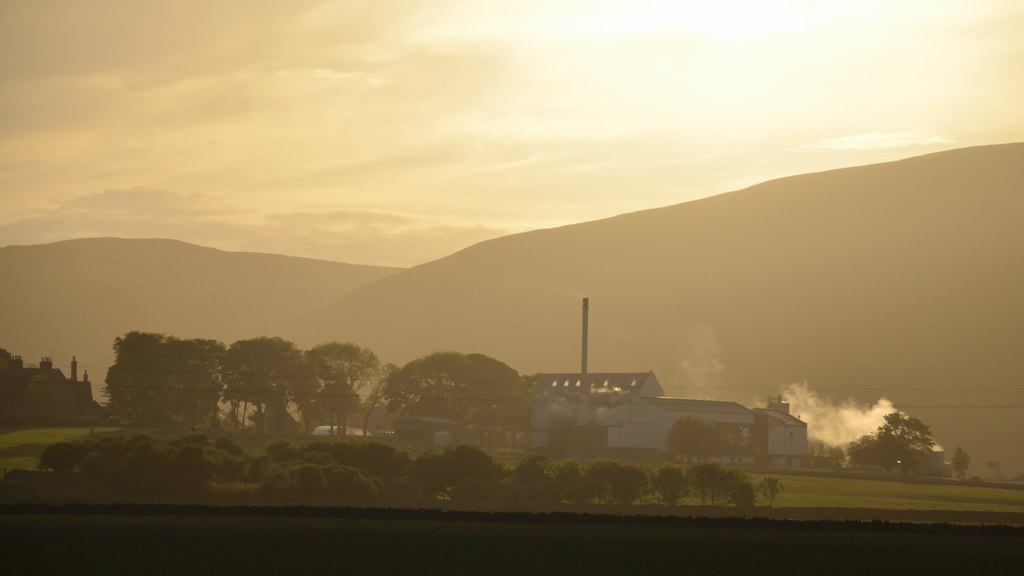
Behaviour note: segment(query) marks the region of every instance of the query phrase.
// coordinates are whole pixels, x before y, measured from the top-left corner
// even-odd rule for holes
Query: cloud
[[[71,198],[36,216],[0,226],[0,244],[20,243],[33,244],[85,237],[108,236],[131,238],[171,238],[225,250],[265,252],[353,263],[407,267],[440,258],[477,242],[507,234],[510,230],[471,225],[456,225],[408,214],[368,210],[339,210],[322,212],[263,213],[244,208],[210,195],[144,188],[104,190]]]
[[[847,150],[872,150],[902,148],[914,146],[954,144],[953,140],[944,137],[922,132],[898,132],[896,133],[873,133],[859,134],[841,137],[819,139],[796,148],[800,151]]]
[[[513,4],[472,0],[345,1],[195,0],[97,0],[86,3],[0,1],[0,190],[5,230],[50,237],[35,221],[54,223],[56,205],[67,228],[107,235],[135,233],[129,223],[95,213],[72,220],[72,197],[94,190],[146,189],[209,193],[205,197],[164,199],[163,210],[182,219],[175,225],[197,238],[242,239],[289,242],[272,250],[351,254],[282,222],[325,214],[402,215],[416,224],[401,228],[408,239],[444,238],[439,254],[504,229],[561,225],[698,198],[769,178],[857,163],[898,159],[903,147],[951,143],[937,133],[975,144],[1021,132],[1019,16],[996,10],[943,9],[941,19],[927,18],[931,10],[858,9],[824,21],[818,7],[810,11],[814,26],[758,39],[766,8],[737,19],[728,9],[645,0],[634,4],[526,1]],[[369,251],[359,262],[385,255],[387,262],[417,263],[427,252],[377,228],[374,245],[352,235],[346,245],[365,245]],[[740,35],[694,34],[694,24],[732,26]],[[115,212],[159,198],[134,191]],[[195,212],[196,222],[185,224],[195,206],[214,201],[230,205]],[[791,147],[824,134],[852,134]],[[135,216],[150,230],[170,225]],[[982,15],[955,25],[964,10]]]

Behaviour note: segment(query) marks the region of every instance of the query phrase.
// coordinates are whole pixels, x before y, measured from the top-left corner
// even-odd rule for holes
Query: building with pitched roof
[[[60,369],[54,368],[51,357],[43,357],[37,366],[26,365],[20,356],[13,356],[4,369],[0,370],[0,418],[58,418],[94,415],[102,410],[94,400],[87,372],[83,373],[83,379],[79,381],[77,358],[72,358],[69,378]]]
[[[807,459],[806,423],[788,414],[788,405],[780,400],[766,408],[749,409],[735,402],[665,397],[661,386],[653,372],[630,372],[626,373],[551,373],[538,375],[533,391],[531,421],[531,448],[557,457],[582,457],[611,456],[649,452],[667,452],[666,438],[675,421],[686,416],[704,419],[717,425],[729,440],[728,452],[715,458],[727,462],[757,463],[772,466],[803,466]]]
[[[779,396],[768,399],[768,408],[753,408],[754,422],[752,432],[754,453],[762,455],[762,463],[771,467],[791,467],[804,465],[808,462],[807,423],[791,415],[788,404]]]

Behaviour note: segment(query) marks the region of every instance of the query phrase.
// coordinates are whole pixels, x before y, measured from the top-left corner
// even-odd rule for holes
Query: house
[[[727,462],[757,463],[765,465],[795,466],[804,464],[807,454],[806,423],[788,414],[788,406],[780,400],[768,408],[752,410],[734,402],[665,397],[663,389],[653,372],[631,373],[552,373],[539,375],[532,392],[531,449],[559,457],[634,456],[638,453],[667,452],[665,441],[669,431],[678,419],[687,416],[701,418],[716,424],[729,438],[729,449],[715,459]]]
[[[754,451],[759,464],[770,467],[792,467],[808,465],[807,424],[790,414],[788,404],[780,396],[769,399],[767,408],[753,408],[755,418],[751,436],[755,439]]]
[[[60,369],[54,368],[51,357],[43,357],[37,366],[26,365],[20,356],[13,356],[0,372],[0,418],[61,418],[99,415],[103,409],[93,400],[92,391],[87,372],[83,372],[83,380],[78,380],[78,363],[74,356],[71,362],[70,377],[66,377]]]

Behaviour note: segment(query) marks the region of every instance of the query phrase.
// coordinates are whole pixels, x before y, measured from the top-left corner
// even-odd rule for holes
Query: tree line
[[[372,414],[383,406],[396,413],[454,419],[467,424],[517,426],[529,425],[529,391],[534,381],[503,363],[486,355],[437,352],[412,361],[402,367],[382,363],[373,351],[352,343],[327,342],[306,350],[281,337],[260,337],[236,341],[229,346],[210,339],[182,339],[161,334],[132,331],[114,340],[115,363],[108,370],[105,383],[109,414],[134,422],[158,425],[177,422],[192,428],[225,426],[283,433],[293,425],[292,413],[298,414],[301,427],[308,433],[317,421],[345,430],[353,416],[361,413],[364,432]]]
[[[46,448],[40,457],[40,468],[51,470],[69,483],[111,497],[237,501],[246,499],[338,505],[413,506],[449,504],[488,508],[548,508],[561,504],[682,504],[753,507],[759,499],[771,505],[782,487],[778,479],[767,477],[757,485],[747,473],[711,461],[685,466],[669,463],[656,468],[610,460],[551,460],[537,453],[506,465],[475,445],[462,445],[416,455],[392,445],[372,440],[317,440],[297,445],[284,438],[269,442],[260,454],[250,455],[226,435],[213,439],[204,434],[192,433],[163,441],[146,435],[92,437],[81,441],[54,444]]]

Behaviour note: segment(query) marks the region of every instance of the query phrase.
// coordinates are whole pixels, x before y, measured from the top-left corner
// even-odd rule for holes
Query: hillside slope
[[[394,273],[397,269],[355,265],[266,254],[225,252],[172,240],[138,240],[95,238],[28,246],[0,247],[0,346],[32,363],[44,355],[54,356],[54,366],[66,369],[73,355],[77,357],[82,368],[88,369],[97,393],[113,358],[112,345],[115,338],[131,330],[159,332],[180,337],[214,338],[229,344],[237,339],[261,335],[278,335],[282,319],[320,308],[359,285]]]
[[[579,297],[590,296],[590,367],[594,370],[655,370],[669,394],[753,401],[794,382],[804,382],[835,400],[850,397],[869,402],[883,395],[933,425],[939,439],[976,452],[974,473],[982,473],[985,454],[1013,453],[1017,467],[1024,464],[1024,456],[1009,444],[1024,436],[1024,191],[1024,143],[955,150],[894,162],[784,178],[703,200],[581,224],[499,238],[360,287],[294,331],[299,340],[352,339],[374,349],[386,359],[403,362],[431,351],[449,349],[493,355],[523,372],[577,370],[579,365]]]

